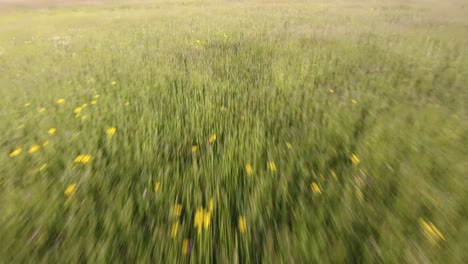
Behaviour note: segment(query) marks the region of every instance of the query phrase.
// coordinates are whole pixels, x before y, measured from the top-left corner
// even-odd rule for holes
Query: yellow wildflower
[[[333,178],[337,181],[338,180],[337,177],[336,172],[333,170],[331,170],[331,174]]]
[[[330,94],[331,93],[334,93],[334,90],[333,89],[329,89]]]
[[[227,38],[228,37],[226,33],[224,33],[224,38]]]
[[[274,162],[272,161],[268,161],[267,166],[270,171],[275,172],[276,170],[276,166]]]
[[[65,101],[65,99],[61,98],[57,100],[56,103],[59,104],[63,104]]]
[[[353,104],[357,104],[357,100],[353,99],[351,99],[351,101]]]
[[[354,165],[358,165],[360,162],[360,160],[357,155],[353,153],[351,157],[351,160]]]
[[[112,136],[116,133],[116,129],[115,127],[112,127],[108,128],[106,132],[108,136]]]
[[[64,192],[65,195],[68,196],[72,195],[74,192],[76,187],[76,183],[72,183],[74,184],[70,184],[66,189]]]
[[[159,181],[155,183],[154,187],[154,191],[157,192],[158,192],[158,191],[160,187],[160,182]]]
[[[80,107],[82,108],[86,108],[88,104],[86,103],[85,103]]]
[[[48,134],[53,135],[56,133],[56,128],[51,128],[48,130]]]
[[[253,168],[251,164],[247,164],[245,168],[246,170],[247,175],[252,175],[253,173]]]
[[[82,109],[82,107],[76,107],[73,112],[74,114],[79,115],[81,113]]]
[[[94,100],[90,101],[91,106],[92,105],[94,105],[98,102],[95,100]]]
[[[93,97],[96,99],[97,99],[101,96],[98,94],[97,94]]]
[[[286,145],[288,149],[292,149],[292,147],[291,143],[287,142]]]
[[[125,102],[125,104],[123,105],[128,106],[131,104],[128,102],[129,101]]]
[[[217,138],[216,134],[211,134],[213,135],[210,135],[209,139],[209,143],[214,143],[215,142]]]
[[[111,84],[113,86],[115,86],[117,83],[117,81],[112,81]]]
[[[29,148],[28,153],[31,154],[37,152],[40,148],[40,146],[36,144],[34,145],[33,145]]]
[[[184,239],[183,241],[182,248],[182,253],[183,255],[187,255],[189,250],[189,241],[188,239]]]
[[[19,155],[22,151],[22,150],[21,146],[20,148],[18,148],[13,151],[8,155],[11,157],[15,157]]]
[[[318,194],[321,194],[321,191],[318,185],[316,184],[318,183],[312,182],[311,187],[314,192]]]
[[[79,155],[76,157],[74,162],[76,163],[80,163],[85,164],[89,162],[92,158],[92,156],[88,154],[83,154],[85,155]]]
[[[201,42],[200,40],[196,40],[196,42],[199,46]]]
[[[25,107],[29,107],[31,103],[27,102],[29,103],[25,103],[24,106]]]
[[[47,140],[43,142],[42,146],[44,147],[48,145],[49,143],[49,141]]]
[[[193,145],[191,148],[192,153],[193,153],[197,152],[198,148],[198,146],[197,145]]]
[[[204,221],[204,211],[201,207],[196,211],[194,221],[194,227],[197,228],[198,232],[199,235],[201,232]]]
[[[245,233],[246,229],[246,221],[244,216],[240,216],[239,218],[238,225],[239,230],[241,233]]]
[[[171,233],[171,237],[174,238],[176,237],[178,229],[179,223],[180,222],[175,222],[172,226]]]
[[[175,208],[174,209],[174,213],[176,216],[180,216],[182,212],[182,205],[180,204],[176,204]]]
[[[39,109],[39,112],[42,113],[46,111],[46,108],[43,107]]]
[[[43,164],[39,169],[39,171],[42,171],[46,169],[47,165],[47,163]]]

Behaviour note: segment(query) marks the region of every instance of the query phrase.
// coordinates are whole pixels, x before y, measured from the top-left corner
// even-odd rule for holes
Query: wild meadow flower
[[[275,172],[277,168],[276,169],[276,164],[272,161],[268,161],[267,164],[268,169],[273,172]]]
[[[42,113],[46,111],[46,110],[47,109],[43,107],[38,110],[41,114]]]
[[[57,100],[56,103],[59,104],[59,105],[64,103],[65,101],[65,99],[61,98]]]
[[[197,228],[198,232],[199,235],[201,232],[204,219],[204,215],[203,208],[200,207],[196,212],[195,214],[194,221],[194,227]]]
[[[100,96],[101,95],[98,94],[94,95],[94,99],[98,99]]]
[[[311,187],[314,192],[314,193],[319,194],[321,194],[321,191],[317,183],[316,182],[312,182],[311,185]]]
[[[224,34],[224,38],[227,38],[228,36],[225,32]]]
[[[24,107],[29,107],[31,103],[28,102],[24,104]]]
[[[123,105],[128,106],[131,104],[128,102],[129,101],[125,102],[125,104]]]
[[[12,151],[9,155],[11,157],[15,157],[19,155],[22,151],[22,148],[20,147]]]
[[[78,184],[74,183],[72,184],[70,184],[66,189],[64,192],[64,193],[67,197],[71,196],[74,192],[76,188],[76,185]]]
[[[109,137],[113,136],[116,132],[116,128],[115,127],[111,127],[107,129],[106,133]]]
[[[47,140],[43,142],[42,146],[45,147],[49,144],[49,141]]]
[[[174,238],[177,236],[178,226],[179,226],[179,222],[178,221],[174,223],[173,224],[171,230],[171,237]]]
[[[160,187],[160,183],[161,182],[157,181],[154,186],[154,191],[157,192],[158,192],[158,191]]]
[[[292,144],[288,142],[286,142],[286,145],[288,149],[292,149]]]
[[[77,163],[85,164],[89,162],[92,158],[92,156],[88,154],[81,154],[83,155],[79,155],[75,158],[74,162]]]
[[[85,108],[89,105],[86,103],[85,103],[81,106],[81,108]]]
[[[216,134],[212,134],[211,136],[210,134],[209,140],[208,140],[210,144],[214,143],[217,139],[217,138]]]
[[[253,168],[251,164],[247,164],[245,167],[245,168],[247,175],[252,175],[253,173]]]
[[[204,216],[203,224],[205,229],[208,229],[210,224],[211,218],[211,212],[209,211],[205,211]]]
[[[426,222],[424,219],[420,218],[419,218],[418,222],[423,230],[425,235],[430,241],[433,244],[437,244],[441,239],[444,241],[446,240],[442,233],[440,231],[435,225],[430,222]]]
[[[333,89],[329,89],[329,91],[331,94],[335,92]]]
[[[246,221],[244,216],[240,216],[238,222],[238,226],[239,230],[241,233],[245,233],[246,229]]]
[[[29,148],[28,153],[31,154],[37,152],[40,148],[40,146],[36,144],[34,145],[33,145]]]
[[[196,44],[199,45],[200,45],[201,41],[200,40],[196,40]]]
[[[95,100],[94,100],[90,101],[91,106],[92,105],[94,105],[98,102]]]
[[[56,132],[56,128],[51,128],[48,130],[48,134],[50,135],[54,135]]]
[[[353,99],[351,99],[351,101],[353,104],[357,104],[357,100]]]
[[[115,86],[117,83],[117,81],[112,81],[111,84],[113,86]]]
[[[354,165],[358,165],[360,162],[360,160],[357,155],[353,153],[351,156],[351,160]]]
[[[78,116],[81,112],[82,111],[82,107],[76,107],[73,112],[75,114]]]

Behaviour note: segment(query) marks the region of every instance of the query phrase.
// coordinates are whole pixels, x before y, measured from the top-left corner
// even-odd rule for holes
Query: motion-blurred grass
[[[175,1],[7,11],[0,14],[0,198],[0,263],[106,263],[123,262],[184,263],[468,263],[467,152],[468,15],[463,1],[434,2],[421,0],[409,2],[355,0],[351,1]]]

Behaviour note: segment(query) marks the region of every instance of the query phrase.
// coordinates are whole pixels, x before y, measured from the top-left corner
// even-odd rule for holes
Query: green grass
[[[468,263],[467,147],[468,17],[463,1],[433,2],[421,0],[410,2],[352,0],[348,1],[267,1],[177,1],[69,7],[49,9],[4,11],[0,16],[0,184],[0,263],[133,263],[443,263]],[[202,228],[200,235],[194,225],[197,208],[209,208],[211,198],[213,203],[208,229]],[[76,156],[87,153],[93,157],[87,164],[74,164]],[[35,153],[27,154],[31,145],[50,142]],[[433,224],[443,234],[443,239],[420,221]],[[188,255],[183,253],[184,239],[193,244]],[[77,185],[70,197],[63,193],[71,183]],[[245,217],[246,231],[239,230],[239,218]],[[10,153],[21,146],[23,150],[17,157],[10,157]],[[112,137],[105,134],[110,126],[118,130]],[[316,182],[322,193],[313,192],[311,183]],[[276,172],[267,168],[269,160],[276,164]],[[180,223],[174,238],[171,233],[175,222]],[[78,117],[72,111],[86,103]],[[352,164],[351,155],[359,157],[360,164]],[[175,205],[183,206],[180,215],[176,215]],[[208,143],[210,135],[216,134],[216,142]],[[250,176],[246,169],[248,163],[254,168]],[[47,134],[50,128],[58,129],[54,135]],[[96,105],[89,104],[99,94]],[[55,103],[64,97],[64,105]]]

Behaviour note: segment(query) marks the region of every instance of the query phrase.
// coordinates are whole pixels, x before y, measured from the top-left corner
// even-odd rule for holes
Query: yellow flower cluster
[[[431,243],[436,244],[441,240],[445,241],[446,240],[442,233],[440,231],[435,225],[430,222],[429,223],[424,220],[425,219],[420,218],[419,221],[419,223],[424,232],[425,236],[429,239]]]
[[[198,234],[201,234],[202,228],[208,229],[211,221],[211,217],[213,206],[213,202],[214,201],[210,200],[209,205],[209,209],[207,210],[201,207],[196,210],[194,221],[194,227],[198,229]]]
[[[357,155],[353,153],[351,156],[351,160],[354,165],[358,165],[360,162],[360,160]]]
[[[251,164],[247,164],[245,168],[246,170],[247,175],[252,175],[253,173],[253,168]]]
[[[273,172],[275,172],[277,168],[276,169],[276,164],[272,161],[268,161],[267,164],[268,169]]]
[[[72,184],[70,184],[66,189],[64,192],[64,193],[67,197],[71,196],[74,192],[76,188],[76,185],[78,184],[74,183]]]
[[[89,162],[92,158],[92,156],[88,154],[83,154],[85,155],[79,155],[76,157],[74,162],[77,163],[85,164]]]
[[[246,231],[246,220],[244,216],[240,216],[238,222],[238,226],[239,230],[241,233],[245,233]]]

